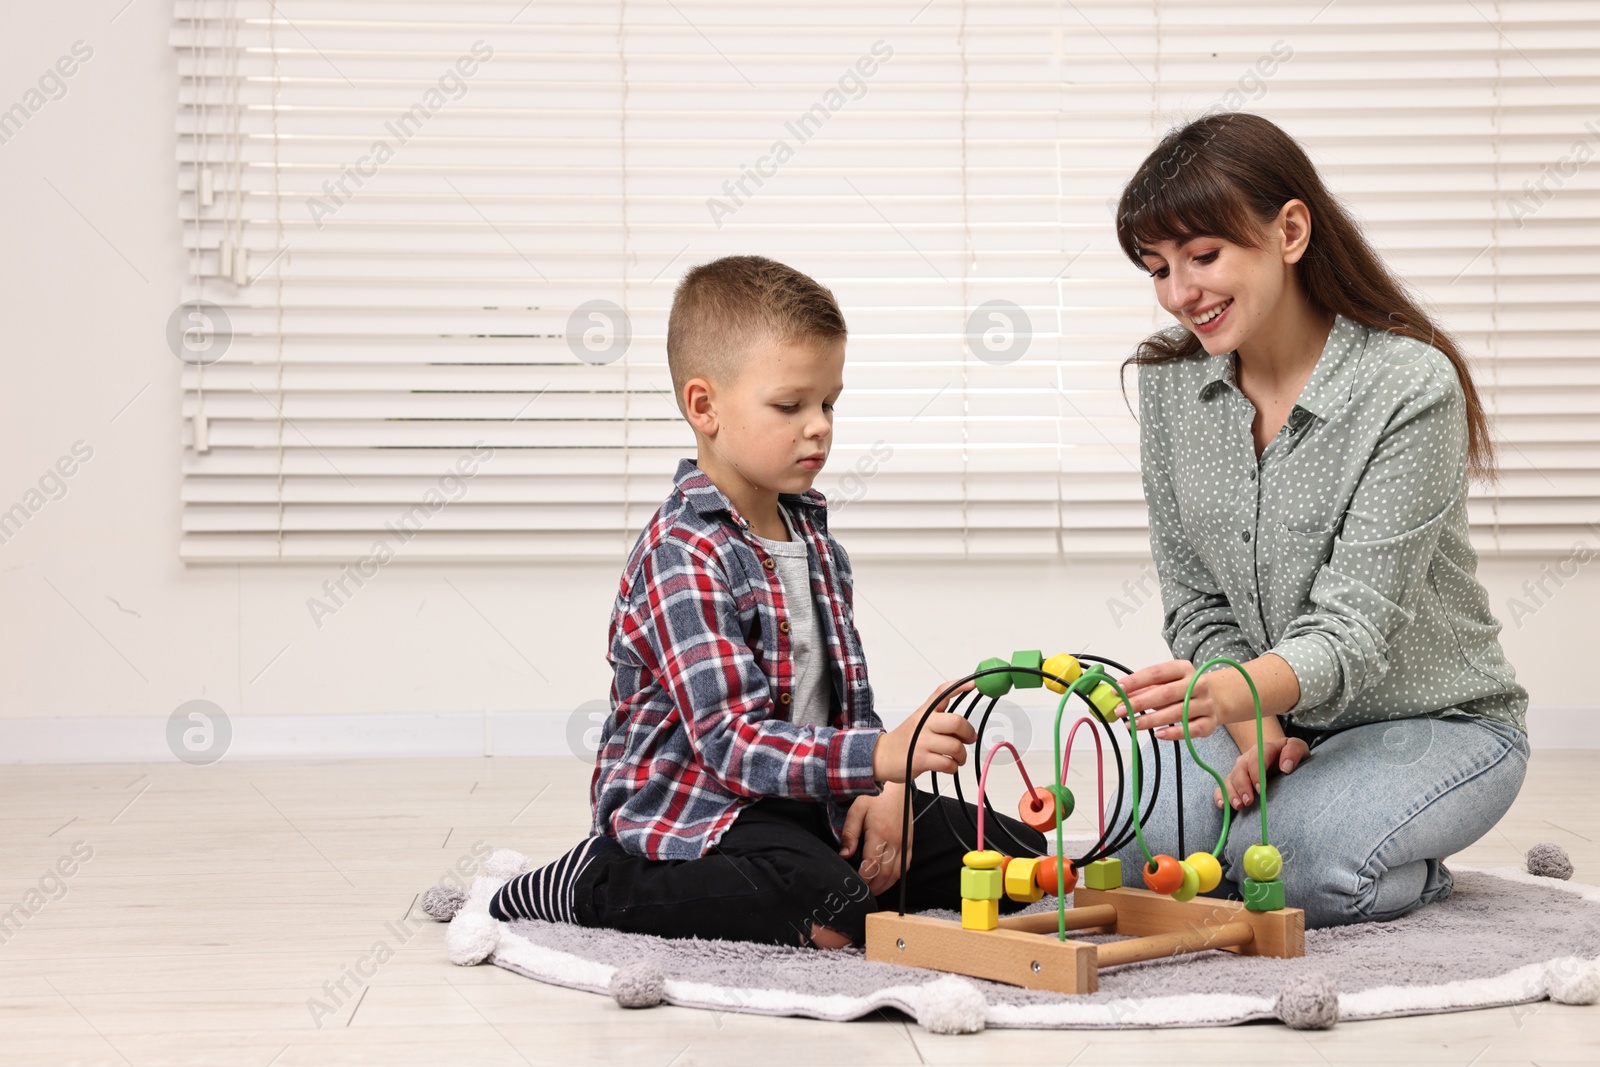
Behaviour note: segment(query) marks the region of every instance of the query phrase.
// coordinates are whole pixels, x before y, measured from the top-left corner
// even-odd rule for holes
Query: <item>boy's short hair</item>
[[[735,375],[747,348],[758,341],[774,339],[783,345],[803,340],[826,343],[844,340],[847,333],[844,317],[831,291],[808,276],[788,266],[760,256],[728,256],[694,268],[687,273],[676,289],[668,323],[667,350],[669,369],[678,405],[682,408],[684,386],[695,377],[726,381]]]

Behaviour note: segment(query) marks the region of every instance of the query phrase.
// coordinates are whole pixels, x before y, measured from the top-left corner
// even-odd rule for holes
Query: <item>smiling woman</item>
[[[1196,684],[1188,716],[1207,763],[1235,765],[1224,797],[1191,777],[1181,813],[1158,809],[1145,833],[1175,838],[1178,825],[1219,833],[1223,803],[1244,808],[1265,788],[1288,849],[1304,857],[1284,873],[1289,897],[1313,926],[1393,918],[1448,895],[1453,880],[1441,861],[1486,833],[1515,799],[1526,769],[1525,694],[1503,654],[1467,532],[1468,476],[1491,470],[1488,424],[1460,349],[1411,299],[1324,185],[1300,145],[1270,121],[1244,113],[1204,117],[1166,137],[1126,186],[1116,223],[1122,250],[1152,278],[1156,300],[1179,324],[1145,340],[1126,365],[1139,367],[1142,479],[1172,658],[1123,679],[1140,727],[1173,738],[1195,665],[1221,655],[1244,663],[1260,689],[1267,773],[1287,776],[1270,785],[1258,780],[1252,694],[1232,671],[1207,674]],[[1414,742],[1400,759],[1386,746],[1399,725]],[[1237,881],[1246,843],[1224,852]]]

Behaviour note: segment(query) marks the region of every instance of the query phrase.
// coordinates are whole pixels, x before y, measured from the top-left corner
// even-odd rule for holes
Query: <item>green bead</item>
[[[1279,910],[1285,907],[1285,894],[1284,883],[1280,880],[1258,881],[1247,876],[1243,883],[1243,895],[1246,908],[1252,911],[1266,911]]]
[[[961,872],[961,897],[967,900],[1000,900],[1003,895],[1003,873],[1001,869],[978,870],[964,867]]]
[[[1179,888],[1171,894],[1172,898],[1179,901],[1187,901],[1193,899],[1199,891],[1199,875],[1195,867],[1186,861],[1179,861],[1179,866],[1183,874],[1183,880]]]
[[[1281,855],[1275,847],[1265,844],[1257,844],[1248,848],[1244,854],[1243,863],[1245,874],[1250,878],[1258,882],[1269,882],[1278,878],[1282,871],[1283,863]]]
[[[1010,691],[1012,684],[1009,673],[996,673],[975,679],[975,688],[986,697],[998,698]],[[1005,668],[1011,666],[1006,660],[995,657],[983,660],[978,666],[977,673],[996,668]]]
[[[1121,859],[1109,858],[1094,861],[1084,866],[1081,872],[1083,885],[1088,888],[1099,890],[1109,890],[1121,888],[1123,884]]]
[[[1099,717],[1107,723],[1115,723],[1117,716],[1117,711],[1122,705],[1122,698],[1108,682],[1102,682],[1089,692],[1088,699]]]
[[[1049,785],[1044,788],[1053,795],[1056,801],[1057,820],[1063,821],[1073,814],[1075,801],[1070,789],[1064,786]]]
[[[1043,658],[1042,652],[1037,650],[1017,651],[1012,655],[1011,666],[1042,670]],[[1029,672],[1013,672],[1009,677],[1013,685],[1018,689],[1043,687],[1043,676]]]

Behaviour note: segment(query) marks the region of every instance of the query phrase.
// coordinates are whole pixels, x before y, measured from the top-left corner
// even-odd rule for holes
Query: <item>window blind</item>
[[[182,559],[197,562],[381,558],[516,560],[616,557],[627,549],[694,444],[672,401],[663,340],[673,286],[689,267],[727,253],[764,253],[812,274],[836,292],[852,329],[833,457],[818,484],[835,504],[834,525],[854,554],[947,557],[1139,554],[1148,550],[1135,424],[1118,387],[1118,366],[1142,336],[1170,322],[1116,246],[1111,217],[1120,188],[1162,132],[1213,107],[1259,111],[1298,137],[1392,263],[1472,353],[1500,443],[1501,479],[1471,501],[1474,540],[1486,552],[1558,552],[1600,519],[1600,364],[1594,342],[1600,237],[1600,7],[1579,1],[1370,2],[821,2],[800,6],[709,0],[550,3],[421,0],[177,0],[171,40],[178,60],[178,191],[189,277],[168,332],[184,387]]]

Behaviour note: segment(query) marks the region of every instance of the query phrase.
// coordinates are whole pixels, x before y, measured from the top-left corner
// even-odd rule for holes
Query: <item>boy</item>
[[[976,733],[964,718],[937,708],[911,748],[916,723],[944,685],[902,725],[887,733],[877,718],[853,615],[851,570],[845,552],[827,532],[825,499],[811,488],[831,446],[833,406],[842,389],[846,324],[831,293],[807,276],[766,258],[739,255],[691,269],[676,291],[668,325],[668,360],[677,403],[696,434],[697,458],[680,462],[674,490],[642,533],[625,567],[611,625],[612,703],[591,784],[595,834],[556,862],[508,882],[490,906],[496,919],[529,917],[654,934],[829,947],[863,944],[865,920],[907,862],[909,906],[960,908],[958,873],[966,846],[950,830],[970,836],[973,809],[917,792],[917,863],[910,863],[911,841],[900,842],[907,756],[915,773],[956,771]],[[999,818],[1006,830],[1042,853],[1045,838],[1016,820]],[[920,818],[938,802],[944,818]]]

